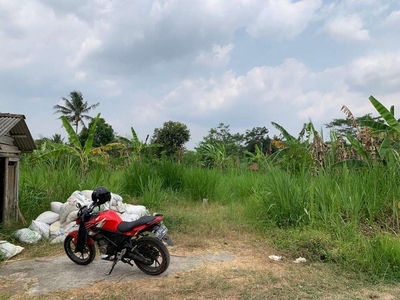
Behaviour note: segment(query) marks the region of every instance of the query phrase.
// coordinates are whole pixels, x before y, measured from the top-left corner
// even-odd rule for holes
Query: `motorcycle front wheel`
[[[76,246],[73,240],[73,236],[68,235],[65,239],[64,244],[64,249],[68,257],[75,263],[79,265],[87,265],[91,263],[94,259],[96,254],[94,245],[91,245],[85,244],[82,252],[75,252]]]
[[[146,274],[154,276],[159,275],[166,271],[169,265],[170,261],[170,257],[169,252],[163,242],[156,238],[152,237],[142,237],[136,241],[136,246],[135,251],[147,259],[148,259],[148,262],[144,262],[139,260],[134,260],[134,262],[138,268]]]

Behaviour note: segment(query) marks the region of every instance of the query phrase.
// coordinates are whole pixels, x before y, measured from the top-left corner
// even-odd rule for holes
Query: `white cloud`
[[[394,87],[397,88],[400,84],[400,52],[391,52],[389,53],[372,54],[355,59],[350,65],[349,75],[349,79],[354,83],[361,86],[390,88]]]
[[[93,52],[94,52],[99,49],[102,45],[103,44],[101,40],[97,38],[92,36],[87,38],[82,42],[79,51],[74,55],[76,56],[70,59],[69,60],[69,65],[72,67],[77,67]]]
[[[212,50],[208,52],[204,51],[201,51],[199,55],[195,58],[194,63],[196,64],[208,66],[213,68],[227,65],[229,63],[231,51],[235,48],[233,44],[229,44],[224,46],[217,45],[213,45]]]
[[[202,124],[208,122],[209,118],[228,118],[231,125],[236,126],[248,122],[250,117],[253,124],[274,121],[279,123],[283,126],[297,124],[292,130],[299,129],[299,125],[311,119],[319,127],[331,120],[345,117],[340,110],[343,105],[348,106],[356,115],[376,112],[368,100],[370,92],[361,92],[352,89],[348,82],[358,80],[360,84],[370,84],[370,75],[373,74],[373,80],[392,83],[400,79],[398,53],[388,53],[380,55],[371,55],[357,59],[345,66],[314,72],[301,62],[295,59],[286,59],[282,64],[275,67],[266,66],[253,68],[244,75],[238,76],[233,71],[228,71],[218,78],[187,80],[180,83],[178,87],[167,94],[161,110],[170,115]],[[376,65],[382,65],[382,72],[376,72],[372,64],[370,69],[365,67],[367,62],[372,62]],[[381,95],[378,91],[375,95]],[[386,97],[381,98],[386,101]]]
[[[313,19],[315,14],[322,4],[322,0],[303,0],[295,2],[291,0],[268,0],[262,9],[260,14],[250,24],[246,29],[248,33],[256,37],[263,36],[271,36],[278,40],[282,40],[291,39],[297,36],[306,29],[306,28]]]
[[[395,10],[397,11],[392,11],[382,23],[385,26],[397,26],[397,30],[399,28],[400,24],[400,10]]]
[[[335,17],[335,18],[328,20],[324,26],[324,31],[333,37],[342,40],[368,41],[370,38],[369,31],[366,29],[364,29],[364,24],[360,16],[353,14],[348,15]]]
[[[186,115],[186,117],[200,121],[207,119],[211,115],[220,114],[218,115],[241,113],[246,113],[258,115],[264,110],[268,111],[268,107],[277,103],[281,105],[291,105],[293,98],[302,93],[301,83],[309,76],[309,72],[303,64],[294,59],[287,59],[280,65],[276,67],[270,67],[266,66],[253,68],[243,76],[237,76],[233,71],[227,71],[219,78],[188,80],[181,82],[178,87],[167,94],[164,100],[163,109],[174,115],[179,116]]]
[[[106,79],[107,80],[103,80],[102,86],[105,91],[106,91],[106,95],[109,97],[114,97],[119,96],[122,92],[123,91],[119,88],[119,84],[114,80]]]
[[[101,103],[97,111],[121,134],[129,134],[131,125],[140,133],[150,133],[167,120],[182,121],[196,129],[195,141],[200,141],[201,129],[208,129],[223,121],[233,127],[249,129],[253,126],[268,126],[274,120],[295,133],[309,117],[314,121],[327,122],[343,115],[339,108],[345,103],[354,113],[374,111],[368,101],[369,93],[393,103],[399,99],[399,46],[398,31],[400,6],[396,1],[378,0],[190,0],[113,1],[105,0],[72,0],[64,1],[42,0],[2,0],[0,7],[0,105],[4,109],[23,113],[28,99],[42,99],[36,106],[41,112],[26,112],[29,124],[34,124],[40,132],[48,136],[59,130],[60,123],[53,114],[52,108],[61,97],[76,89],[81,91],[89,103]],[[352,41],[369,41],[375,43],[364,43],[358,48]],[[316,34],[318,27],[332,40]]]
[[[78,71],[77,73],[76,71],[74,78],[78,80],[83,80],[85,79],[87,74],[86,73],[82,71]]]

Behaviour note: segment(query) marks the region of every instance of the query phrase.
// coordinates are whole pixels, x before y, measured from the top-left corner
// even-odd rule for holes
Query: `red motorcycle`
[[[161,214],[157,214],[153,216],[144,216],[135,221],[129,222],[123,221],[117,213],[111,210],[97,212],[93,212],[94,208],[99,207],[111,199],[111,194],[105,187],[97,187],[92,194],[92,202],[89,207],[76,204],[79,209],[76,223],[79,224],[79,229],[68,234],[64,242],[64,248],[67,255],[74,263],[81,265],[89,265],[94,259],[96,254],[95,243],[98,246],[100,253],[104,255],[103,259],[113,262],[111,269],[106,275],[111,274],[117,262],[121,261],[132,266],[136,265],[140,270],[149,275],[159,275],[166,271],[170,262],[170,257],[169,252],[164,243],[173,246],[174,244],[167,234],[168,229],[163,223],[163,219]]]

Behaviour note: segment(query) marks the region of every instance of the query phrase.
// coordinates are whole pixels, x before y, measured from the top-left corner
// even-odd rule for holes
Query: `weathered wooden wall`
[[[0,138],[0,212],[0,222],[6,225],[11,221],[18,220],[19,213],[18,208],[18,180],[19,160],[21,151],[14,145],[12,137],[5,135]]]

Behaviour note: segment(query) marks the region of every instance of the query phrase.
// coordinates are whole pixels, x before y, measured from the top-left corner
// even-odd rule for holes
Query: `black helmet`
[[[101,186],[94,189],[91,196],[92,200],[92,201],[96,203],[96,205],[101,205],[105,203],[111,199],[111,194],[106,187],[101,187]]]

